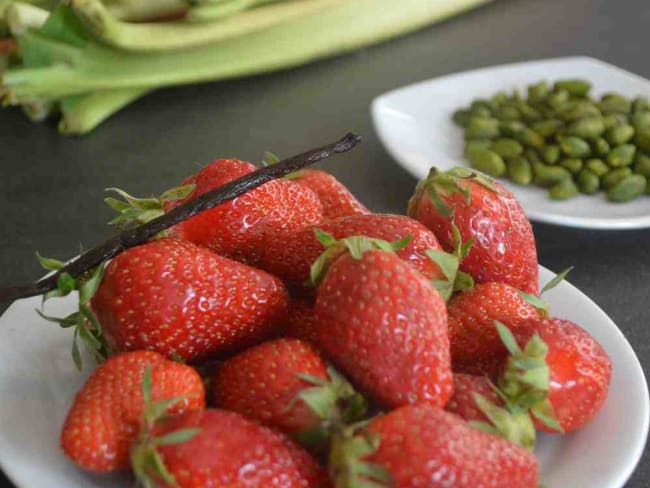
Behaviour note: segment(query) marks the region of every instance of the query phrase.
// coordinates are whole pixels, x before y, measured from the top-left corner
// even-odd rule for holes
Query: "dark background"
[[[457,71],[515,61],[572,55],[590,55],[650,78],[650,3],[645,0],[503,0],[383,45],[289,71],[244,80],[162,90],[121,111],[91,135],[81,138],[63,138],[49,125],[33,125],[17,110],[0,111],[0,286],[29,281],[42,274],[34,258],[35,249],[48,256],[72,257],[82,242],[86,247],[100,242],[109,232],[105,225],[110,213],[102,205],[105,187],[118,186],[137,195],[158,194],[215,157],[235,156],[259,162],[265,149],[286,156],[325,143],[351,129],[364,135],[364,144],[352,153],[332,160],[326,164],[367,206],[376,211],[403,212],[416,181],[395,164],[382,148],[371,126],[369,102],[382,92],[412,82]],[[650,367],[650,348],[646,314],[650,275],[650,230],[616,232],[588,231],[535,224],[540,262],[556,271],[575,264],[570,279],[608,313],[628,337],[646,370]],[[627,487],[650,487],[648,450]],[[12,486],[0,475],[0,485]]]

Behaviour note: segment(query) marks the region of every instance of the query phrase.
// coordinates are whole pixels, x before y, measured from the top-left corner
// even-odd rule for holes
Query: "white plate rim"
[[[492,72],[497,69],[506,68],[515,68],[533,64],[550,64],[558,62],[586,62],[612,71],[616,71],[639,82],[650,83],[649,80],[637,74],[596,58],[588,56],[568,56],[564,57],[546,58],[528,61],[507,63],[456,72],[423,80],[393,89],[376,96],[371,102],[370,109],[373,126],[382,144],[389,154],[395,160],[414,177],[419,178],[419,172],[414,165],[391,147],[390,139],[380,122],[379,113],[382,109],[383,104],[392,97],[408,91],[420,89],[428,85],[466,75],[473,75]],[[537,211],[533,209],[525,209],[529,218],[537,222],[562,226],[598,230],[627,230],[642,229],[650,227],[650,215],[621,218],[602,218],[566,216]]]

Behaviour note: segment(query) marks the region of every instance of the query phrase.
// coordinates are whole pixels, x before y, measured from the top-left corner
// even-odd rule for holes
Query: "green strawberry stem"
[[[365,461],[364,459],[371,455],[379,448],[380,436],[371,432],[366,427],[368,422],[362,422],[351,426],[333,437],[328,462],[328,467],[331,479],[336,488],[388,488],[393,486],[390,474],[382,466]]]
[[[332,367],[328,366],[328,372],[329,380],[305,374],[297,374],[298,377],[313,385],[301,391],[288,406],[287,409],[291,408],[295,402],[300,399],[311,408],[314,413],[320,418],[321,424],[315,428],[297,434],[295,439],[308,447],[317,447],[326,445],[334,434],[341,431],[347,426],[364,418],[367,411],[367,403],[363,396],[357,393],[350,383]]]
[[[79,338],[98,363],[104,361],[108,355],[108,348],[103,338],[101,325],[89,305],[90,300],[96,291],[102,279],[105,268],[104,262],[95,269],[76,279],[67,273],[61,274],[57,281],[57,287],[43,295],[43,306],[49,298],[66,296],[74,291],[78,291],[78,310],[65,317],[54,317],[46,315],[43,311],[36,309],[37,313],[44,319],[58,324],[63,328],[74,327],[73,343],[71,353],[74,363],[78,369],[82,370],[82,360],[78,345]],[[45,269],[52,271],[61,271],[66,264],[56,259],[42,257],[36,253],[40,263]]]
[[[545,358],[549,348],[535,332],[522,351],[510,330],[502,323],[495,321],[499,336],[510,354],[508,358],[505,371],[499,380],[499,390],[507,404],[517,409],[527,411],[550,428],[559,432],[564,431],[555,417],[552,405],[549,400],[550,382],[550,369]]]
[[[549,303],[542,299],[543,294],[554,288],[565,279],[568,274],[574,267],[570,266],[559,273],[544,286],[538,295],[531,294],[518,290],[521,297],[536,308],[539,314],[544,317],[549,316]]]
[[[452,231],[454,243],[454,250],[453,254],[448,253],[441,250],[431,249],[426,251],[427,256],[438,265],[445,278],[441,279],[432,280],[432,284],[441,294],[445,301],[449,300],[454,292],[470,289],[474,287],[474,281],[471,275],[460,270],[459,268],[462,261],[468,254],[474,242],[473,238],[463,242],[460,231],[452,219]]]
[[[131,466],[139,482],[146,488],[153,488],[159,485],[156,480],[162,480],[169,486],[178,486],[174,476],[167,470],[161,457],[156,448],[163,445],[179,444],[190,439],[198,433],[200,429],[183,429],[158,437],[153,435],[154,428],[156,423],[166,418],[166,413],[169,408],[183,400],[183,397],[175,397],[153,402],[151,394],[151,371],[149,367],[144,371],[143,384],[144,412],[142,418],[140,433],[138,439],[134,444],[131,451]]]
[[[373,250],[381,250],[392,253],[409,245],[412,239],[410,235],[398,240],[391,242],[381,239],[364,236],[351,236],[340,239],[336,239],[330,234],[316,228],[315,234],[320,243],[327,249],[315,260],[310,269],[310,277],[308,285],[313,286],[317,286],[324,278],[332,262],[342,253],[346,251],[355,259],[359,260],[365,252]]]
[[[201,195],[175,208],[171,211],[138,227],[127,229],[98,246],[85,251],[78,257],[51,275],[31,284],[0,289],[0,302],[8,301],[42,294],[57,289],[59,280],[64,274],[75,278],[98,266],[124,250],[143,243],[172,226],[201,212],[233,199],[267,182],[284,176],[336,154],[347,152],[355,147],[362,139],[354,133],[349,133],[340,140],[322,147],[291,157],[279,163],[257,170]]]

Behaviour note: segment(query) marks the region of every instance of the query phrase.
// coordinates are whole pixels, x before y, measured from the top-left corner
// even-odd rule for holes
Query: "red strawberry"
[[[114,356],[95,370],[77,395],[64,423],[61,435],[61,445],[67,456],[84,469],[99,472],[128,469],[130,444],[136,438],[144,409],[143,378],[146,369],[151,368],[152,400],[169,399],[180,396],[184,399],[168,408],[170,413],[179,414],[186,411],[203,409],[205,402],[204,386],[198,373],[187,365],[167,360],[156,352],[136,351]]]
[[[481,395],[486,399],[495,405],[499,406],[503,405],[503,401],[494,390],[487,377],[470,375],[466,374],[454,373],[453,378],[454,392],[452,397],[444,409],[456,414],[467,420],[489,421],[487,417],[477,404],[475,396],[477,394]]]
[[[264,488],[268,487],[297,488],[327,488],[331,486],[325,471],[306,451],[296,445],[286,436],[256,423],[237,413],[220,410],[207,410],[202,412],[193,412],[161,422],[153,431],[153,437],[142,441],[134,448],[132,460],[135,473],[145,486],[196,488],[212,487],[229,488]],[[174,436],[179,442],[156,444],[164,436]],[[157,456],[165,468],[148,461]]]
[[[185,241],[170,239],[161,239],[123,251],[110,262],[91,304],[103,328],[108,345],[118,351],[141,349],[155,350],[169,357],[177,355],[185,360],[192,361],[240,348],[265,339],[286,317],[286,295],[282,282],[264,272],[217,255],[206,249]]]
[[[533,398],[540,392],[547,393],[548,403],[541,402],[532,406],[532,412],[540,421],[537,427],[551,432],[557,430],[556,422],[565,433],[581,428],[594,418],[607,397],[611,375],[611,360],[600,344],[587,332],[575,323],[565,320],[549,318],[543,318],[530,321],[514,334],[521,347],[526,343],[524,351],[506,337],[505,342],[509,344],[512,355],[508,362],[502,389],[512,396],[524,397],[529,389]],[[552,416],[550,424],[545,417]]]
[[[453,296],[447,305],[452,362],[455,370],[463,370],[478,363],[487,364],[493,363],[492,358],[500,357],[502,365],[508,352],[502,342],[494,325],[495,320],[500,321],[513,331],[528,320],[538,318],[540,314],[535,307],[525,300],[518,290],[504,283],[482,283],[469,290],[463,291]]]
[[[354,236],[364,236],[389,241],[394,241],[410,236],[414,237],[407,246],[397,251],[397,255],[408,262],[429,278],[441,278],[442,274],[436,264],[427,256],[426,251],[430,249],[439,250],[440,246],[435,236],[421,224],[405,216],[372,214],[345,217],[320,223],[297,232],[278,234],[275,239],[268,243],[261,258],[259,266],[286,281],[303,283],[309,279],[311,266],[326,248],[317,238],[315,231],[318,229],[338,239]]]
[[[288,317],[285,326],[281,332],[290,337],[296,338],[309,343],[314,347],[319,348],[315,324],[314,305],[310,301],[292,298],[289,300],[288,313]]]
[[[318,197],[312,190],[295,182],[284,179],[277,179],[269,182],[230,201],[203,212],[172,227],[168,231],[170,236],[192,242],[211,249],[221,255],[251,264],[255,264],[261,249],[265,246],[266,241],[281,231],[295,231],[305,226],[319,222],[323,219],[322,206]],[[187,201],[254,171],[255,165],[236,159],[217,159],[184,181],[181,186],[163,193],[159,198],[137,199],[118,189],[112,189],[124,197],[124,202],[109,198],[105,200],[108,205],[122,214],[111,222],[120,224],[129,223],[141,223],[171,210]]]
[[[451,395],[452,383],[445,303],[434,287],[418,272],[395,255],[386,251],[372,250],[365,252],[358,260],[350,254],[344,254],[333,263],[318,290],[315,308],[316,326],[320,344],[329,356],[356,385],[386,406],[392,407],[424,401],[439,405],[445,405]]]
[[[347,188],[331,174],[321,170],[307,169],[298,172],[292,175],[292,179],[301,185],[308,187],[317,194],[323,206],[323,214],[326,219],[334,219],[345,216],[365,214],[371,213],[363,204],[361,204]]]
[[[402,407],[372,421],[366,429],[354,437],[355,443],[346,445],[345,437],[339,444],[335,442],[330,458],[332,476],[338,486],[361,486],[364,481],[370,486],[392,486],[396,488],[412,488],[420,486],[430,488],[454,487],[460,488],[495,487],[520,488],[536,488],[538,481],[538,465],[535,456],[529,451],[508,440],[481,431],[472,427],[460,417],[426,403]]]
[[[538,266],[534,235],[530,224],[520,204],[511,193],[498,183],[481,174],[466,168],[457,168],[441,173],[433,167],[428,177],[419,183],[415,193],[409,203],[408,215],[421,222],[433,231],[448,252],[454,248],[455,242],[452,223],[458,227],[462,242],[472,240],[473,244],[467,257],[462,261],[460,269],[472,275],[477,282],[503,282],[529,293],[538,294]]]
[[[502,373],[505,366],[505,361],[504,356],[495,356],[488,358],[482,358],[470,363],[452,363],[452,369],[454,373],[465,374],[475,376],[484,376],[495,382]]]
[[[322,428],[327,429],[332,422],[340,422],[347,410],[346,403],[356,402],[353,407],[359,405],[360,398],[343,378],[328,367],[324,359],[308,344],[296,339],[278,339],[251,348],[225,361],[212,379],[213,399],[216,405],[245,415],[290,434],[314,432]]]

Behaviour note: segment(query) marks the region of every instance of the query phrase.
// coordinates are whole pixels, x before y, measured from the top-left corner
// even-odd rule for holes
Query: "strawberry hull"
[[[161,239],[125,251],[111,260],[91,304],[102,326],[105,337],[110,347],[118,352],[139,349],[154,350],[170,358],[178,356],[187,361],[195,361],[240,349],[265,339],[286,319],[287,297],[282,281],[266,273],[217,255],[208,250],[185,241]]]

